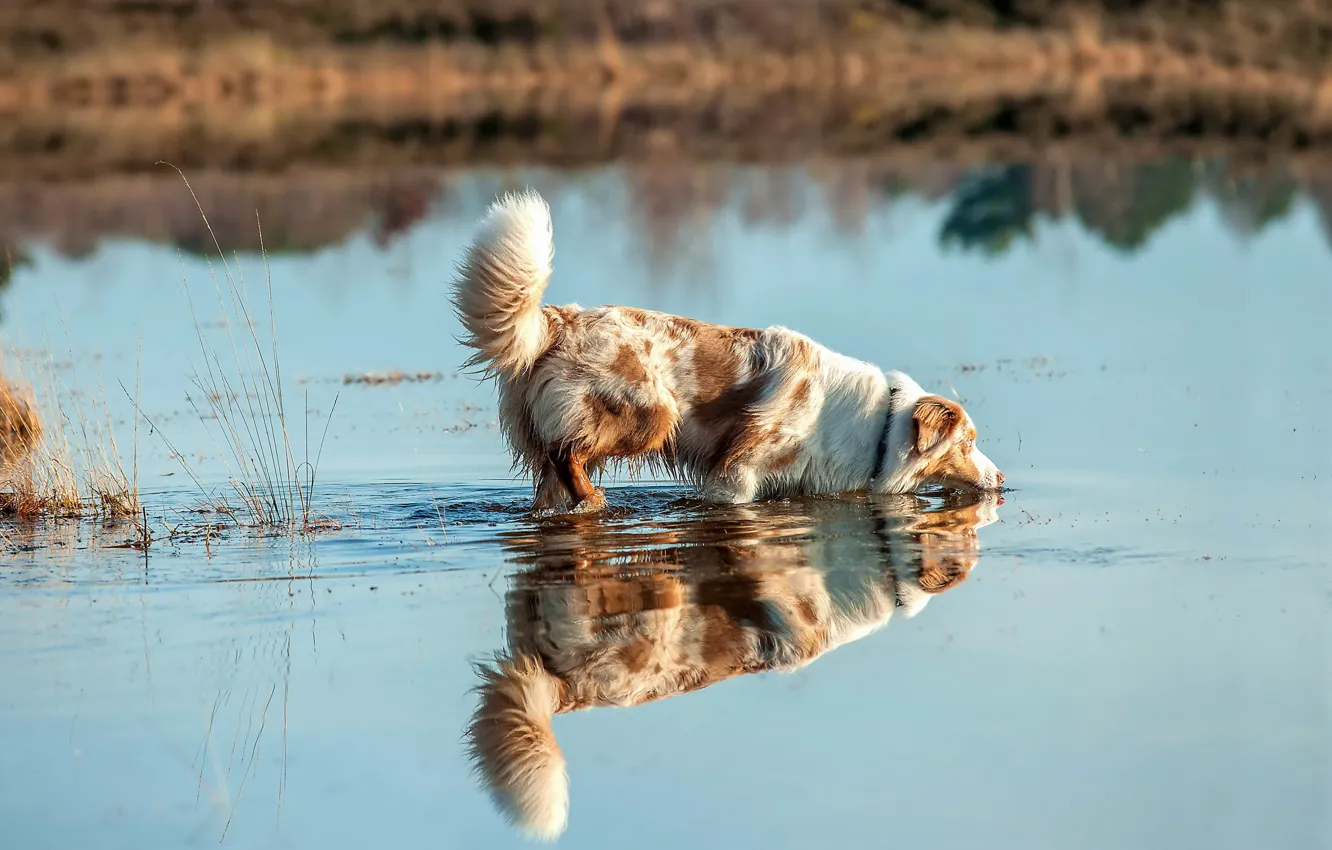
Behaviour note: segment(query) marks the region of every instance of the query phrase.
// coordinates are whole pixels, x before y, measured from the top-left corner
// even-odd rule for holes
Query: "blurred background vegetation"
[[[872,208],[905,196],[948,201],[939,240],[951,249],[996,255],[1033,238],[1041,220],[1073,220],[1118,250],[1135,251],[1169,220],[1209,197],[1237,235],[1257,234],[1308,198],[1332,235],[1332,0],[15,0],[0,7],[0,245],[14,261],[0,266],[0,287],[35,239],[77,258],[107,238],[140,238],[201,251],[203,226],[165,159],[187,171],[225,247],[255,249],[254,211],[263,218],[269,250],[310,252],[368,227],[383,246],[449,202],[451,180],[470,168],[544,166],[563,171],[619,163],[650,242],[668,253],[681,227],[741,196],[750,220],[780,220],[793,207],[791,169],[810,173],[838,226],[854,231]]]

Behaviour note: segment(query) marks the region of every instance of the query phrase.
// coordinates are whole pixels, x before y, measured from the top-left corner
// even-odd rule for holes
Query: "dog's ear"
[[[937,395],[928,395],[919,399],[916,403],[913,415],[916,449],[919,454],[925,455],[942,442],[949,438],[962,423],[964,416],[961,406],[955,402]]]

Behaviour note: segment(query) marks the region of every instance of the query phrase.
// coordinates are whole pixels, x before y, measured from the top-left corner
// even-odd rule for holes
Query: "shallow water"
[[[324,250],[271,256],[273,310],[289,398],[308,407],[312,444],[333,410],[319,471],[321,499],[346,527],[299,541],[242,534],[116,550],[94,526],[31,529],[0,568],[0,817],[13,848],[520,846],[524,839],[497,814],[466,760],[464,733],[478,704],[476,662],[541,654],[568,686],[600,681],[598,704],[553,720],[570,778],[569,846],[1089,846],[1322,847],[1332,840],[1332,681],[1329,677],[1332,359],[1322,337],[1332,308],[1332,252],[1313,204],[1297,195],[1288,214],[1243,237],[1223,206],[1200,198],[1128,251],[1071,218],[1037,222],[1033,238],[992,253],[943,244],[957,202],[883,196],[850,228],[799,169],[780,173],[786,196],[757,194],[755,170],[663,238],[633,203],[621,170],[572,174],[476,174],[458,178],[432,214],[385,248],[367,230]],[[555,302],[635,304],[728,324],[792,326],[845,353],[909,372],[925,386],[963,399],[1013,490],[1001,506],[925,500],[816,499],[727,509],[699,505],[671,484],[616,482],[605,518],[537,521],[525,516],[527,486],[509,478],[490,388],[460,376],[444,283],[475,218],[496,190],[530,180],[551,196],[556,232]],[[185,399],[199,355],[181,271],[210,334],[216,302],[205,261],[165,245],[108,239],[77,258],[35,241],[0,301],[7,344],[67,351],[82,386],[100,382],[122,439],[135,416],[122,382],[155,424],[139,433],[139,476],[159,528],[184,521],[201,496],[161,438],[167,437],[210,491],[226,479],[212,436]],[[343,375],[390,369],[441,374],[421,384],[343,385]],[[242,255],[250,295],[262,304],[263,265]]]

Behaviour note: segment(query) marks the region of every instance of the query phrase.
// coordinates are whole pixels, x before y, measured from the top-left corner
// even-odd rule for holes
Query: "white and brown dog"
[[[479,665],[478,703],[465,736],[478,778],[501,814],[526,834],[551,841],[564,831],[570,813],[567,765],[551,722],[556,715],[600,707],[630,707],[683,695],[748,674],[797,671],[833,650],[877,631],[895,617],[914,617],[935,596],[964,583],[981,558],[977,530],[997,519],[998,494],[978,494],[974,502],[922,513],[912,497],[804,501],[779,511],[751,505],[720,509],[703,528],[646,528],[626,542],[623,528],[586,526],[525,532],[512,538],[509,555],[528,568],[516,572],[506,598],[506,647],[492,663]]]
[[[455,308],[467,333],[462,341],[477,350],[467,365],[482,367],[499,384],[499,421],[519,468],[535,477],[537,510],[569,505],[579,512],[603,507],[605,497],[590,478],[616,462],[659,468],[694,484],[704,500],[741,504],[761,498],[867,490],[884,493],[909,493],[931,484],[974,490],[999,490],[1005,477],[976,446],[976,428],[959,403],[925,391],[912,379],[839,354],[782,326],[760,330],[719,326],[681,317],[626,307],[541,306],[553,259],[552,228],[548,206],[535,192],[504,196],[490,208],[461,264],[453,292]]]

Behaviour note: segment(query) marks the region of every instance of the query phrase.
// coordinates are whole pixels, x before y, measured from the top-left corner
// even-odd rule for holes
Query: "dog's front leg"
[[[724,477],[710,479],[701,490],[700,496],[705,501],[721,504],[747,504],[754,501],[759,491],[760,477],[752,467],[733,470]]]
[[[568,451],[561,451],[551,455],[551,464],[559,482],[571,496],[573,501],[572,509],[577,512],[589,512],[599,510],[606,506],[605,493],[593,485],[585,469],[586,458]]]
[[[547,462],[536,474],[533,512],[540,512],[552,510],[563,506],[570,499],[570,494],[561,482],[553,464]]]

